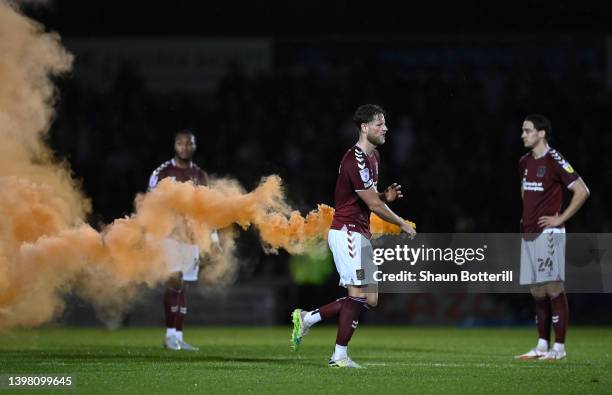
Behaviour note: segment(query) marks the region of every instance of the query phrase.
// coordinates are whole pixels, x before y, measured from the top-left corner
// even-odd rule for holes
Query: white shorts
[[[522,239],[521,248],[520,285],[544,284],[543,283],[565,281],[565,250],[566,240],[565,229],[554,228],[546,229],[533,240],[528,240]]]
[[[166,238],[162,240],[162,244],[169,272],[182,272],[182,277],[184,281],[198,281],[199,261],[199,247],[195,244],[183,243],[171,238]]]
[[[373,279],[373,273],[370,273],[373,266],[373,253],[372,246],[369,240],[359,233],[355,232],[331,229],[328,234],[328,243],[333,255],[336,268],[340,278],[339,285],[345,287],[349,285],[361,286],[375,283]]]

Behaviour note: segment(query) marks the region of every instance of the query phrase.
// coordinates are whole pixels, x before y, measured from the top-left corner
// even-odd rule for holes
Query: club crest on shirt
[[[367,183],[370,179],[370,173],[368,168],[366,168],[359,171],[360,175],[361,178],[364,183]]]
[[[546,166],[539,166],[536,174],[538,178],[543,178],[546,172]]]

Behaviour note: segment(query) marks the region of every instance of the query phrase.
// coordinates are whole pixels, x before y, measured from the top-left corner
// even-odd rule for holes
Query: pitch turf
[[[511,356],[526,351],[534,344],[534,329],[475,329],[400,327],[359,327],[351,345],[349,354],[367,370],[334,370],[326,366],[335,338],[335,328],[330,326],[315,327],[304,340],[299,353],[289,351],[290,325],[285,328],[188,328],[186,340],[202,349],[196,353],[166,351],[161,348],[162,332],[160,328],[124,329],[110,332],[98,329],[55,328],[5,333],[0,336],[0,373],[68,373],[76,377],[77,393],[232,393],[332,394],[337,393],[513,393],[610,393],[612,389],[612,328],[570,328],[568,343],[568,359],[559,362],[515,361]]]

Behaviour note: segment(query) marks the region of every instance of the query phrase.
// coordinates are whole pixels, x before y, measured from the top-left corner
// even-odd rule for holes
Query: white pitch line
[[[459,363],[424,363],[416,362],[412,363],[408,362],[386,363],[380,362],[371,362],[369,363],[365,363],[362,365],[369,366],[400,366],[423,367],[446,368],[452,367],[453,368],[471,368],[475,367],[480,368],[508,367],[517,368],[528,368],[535,367],[542,364],[535,364],[531,363],[519,364],[511,363],[511,362],[499,364],[485,363],[475,363],[471,364]]]

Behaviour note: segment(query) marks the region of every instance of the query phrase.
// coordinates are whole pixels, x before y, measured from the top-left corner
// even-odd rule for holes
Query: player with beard
[[[295,309],[292,314],[293,325],[292,342],[293,348],[297,350],[302,339],[313,325],[324,319],[328,319],[338,316],[338,328],[334,352],[329,362],[329,367],[352,368],[361,367],[348,357],[348,344],[357,326],[362,310],[374,308],[379,301],[375,283],[365,273],[367,263],[372,261],[372,252],[370,226],[370,213],[373,212],[383,219],[398,226],[412,237],[416,234],[414,228],[388,208],[387,203],[402,197],[401,185],[394,183],[382,193],[377,191],[379,163],[380,157],[376,147],[385,143],[387,130],[384,110],[378,105],[366,104],[357,108],[353,119],[359,134],[358,142],[346,152],[341,161],[335,191],[335,212],[331,228],[328,234],[328,241],[340,279],[339,285],[348,289],[348,296],[311,311]]]

